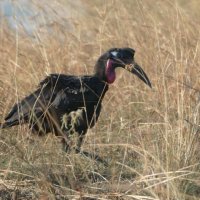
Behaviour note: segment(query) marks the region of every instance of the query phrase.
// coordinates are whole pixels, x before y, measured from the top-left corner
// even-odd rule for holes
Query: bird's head
[[[112,48],[102,55],[100,57],[97,62],[95,66],[95,73],[101,80],[105,81],[110,84],[114,82],[116,77],[115,68],[119,67],[123,68],[130,72],[134,74],[147,84],[150,88],[151,87],[151,83],[149,79],[141,67],[135,62],[134,57],[135,52],[133,49],[129,48]]]

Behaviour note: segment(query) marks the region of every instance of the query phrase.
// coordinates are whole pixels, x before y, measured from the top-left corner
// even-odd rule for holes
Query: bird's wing
[[[98,95],[91,87],[97,83],[96,79],[92,77],[85,77],[69,76],[61,74],[51,74],[42,81],[40,83],[37,90],[28,96],[23,99],[19,103],[15,104],[5,119],[5,127],[12,126],[24,122],[28,122],[29,119],[32,112],[37,116],[37,113],[43,112],[50,107],[56,110],[56,112],[60,112],[64,113],[66,112],[70,112],[84,106],[85,101],[89,102],[93,102],[99,99]]]
[[[34,114],[36,114],[42,111],[44,107],[48,106],[54,98],[52,93],[47,84],[46,85],[41,83],[40,84],[36,91],[35,91],[21,100],[20,102],[15,104],[11,110],[5,118],[5,120],[4,127],[8,127],[19,124],[20,123],[28,122],[29,119],[32,111],[34,111]]]

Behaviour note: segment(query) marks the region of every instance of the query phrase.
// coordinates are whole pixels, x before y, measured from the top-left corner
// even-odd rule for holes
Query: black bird
[[[28,123],[31,131],[40,135],[51,132],[55,133],[55,135],[61,137],[66,151],[70,150],[71,145],[70,136],[74,133],[78,133],[79,138],[75,149],[80,150],[81,145],[88,128],[92,128],[98,119],[101,109],[102,100],[110,85],[114,82],[116,77],[115,70],[118,67],[124,68],[137,76],[149,86],[151,87],[151,84],[147,76],[140,66],[134,61],[134,57],[135,51],[130,48],[112,48],[99,57],[95,65],[95,70],[93,75],[80,76],[76,76],[60,74],[51,74],[41,81],[36,91],[35,91],[23,99],[19,103],[15,104],[9,113],[5,118],[5,122],[0,125],[1,128],[6,128],[21,124]]]

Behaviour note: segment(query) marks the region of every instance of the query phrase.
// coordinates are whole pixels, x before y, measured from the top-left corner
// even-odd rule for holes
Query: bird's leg
[[[76,153],[79,153],[81,151],[81,147],[85,136],[85,134],[80,134],[78,138],[76,149],[75,148]]]
[[[85,135],[86,132],[83,132],[83,133],[79,135],[77,145],[75,148],[75,153],[79,154],[77,153],[79,153],[85,157],[86,157],[99,162],[105,165],[106,166],[108,166],[108,163],[99,156],[96,154],[92,153],[82,150],[81,151],[81,146],[83,142]]]
[[[71,130],[63,130],[62,136],[62,140],[63,146],[65,152],[69,153],[71,150],[72,149],[76,149],[76,147],[74,148],[74,146],[75,146],[73,141],[74,129],[69,129]]]
[[[63,150],[67,153],[69,153],[71,150],[72,143],[67,135],[65,134],[62,139],[61,141],[63,146]]]
[[[66,112],[62,117],[61,129],[62,131],[61,136],[62,134],[62,139],[61,141],[63,145],[63,150],[68,153],[71,151],[71,147],[72,145],[70,139],[70,135],[72,127],[69,128],[70,124],[69,121],[70,123],[70,118]]]

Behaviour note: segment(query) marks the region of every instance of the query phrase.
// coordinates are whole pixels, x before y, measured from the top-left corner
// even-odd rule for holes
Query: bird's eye
[[[111,54],[112,56],[117,57],[118,53],[117,51],[112,51]]]

